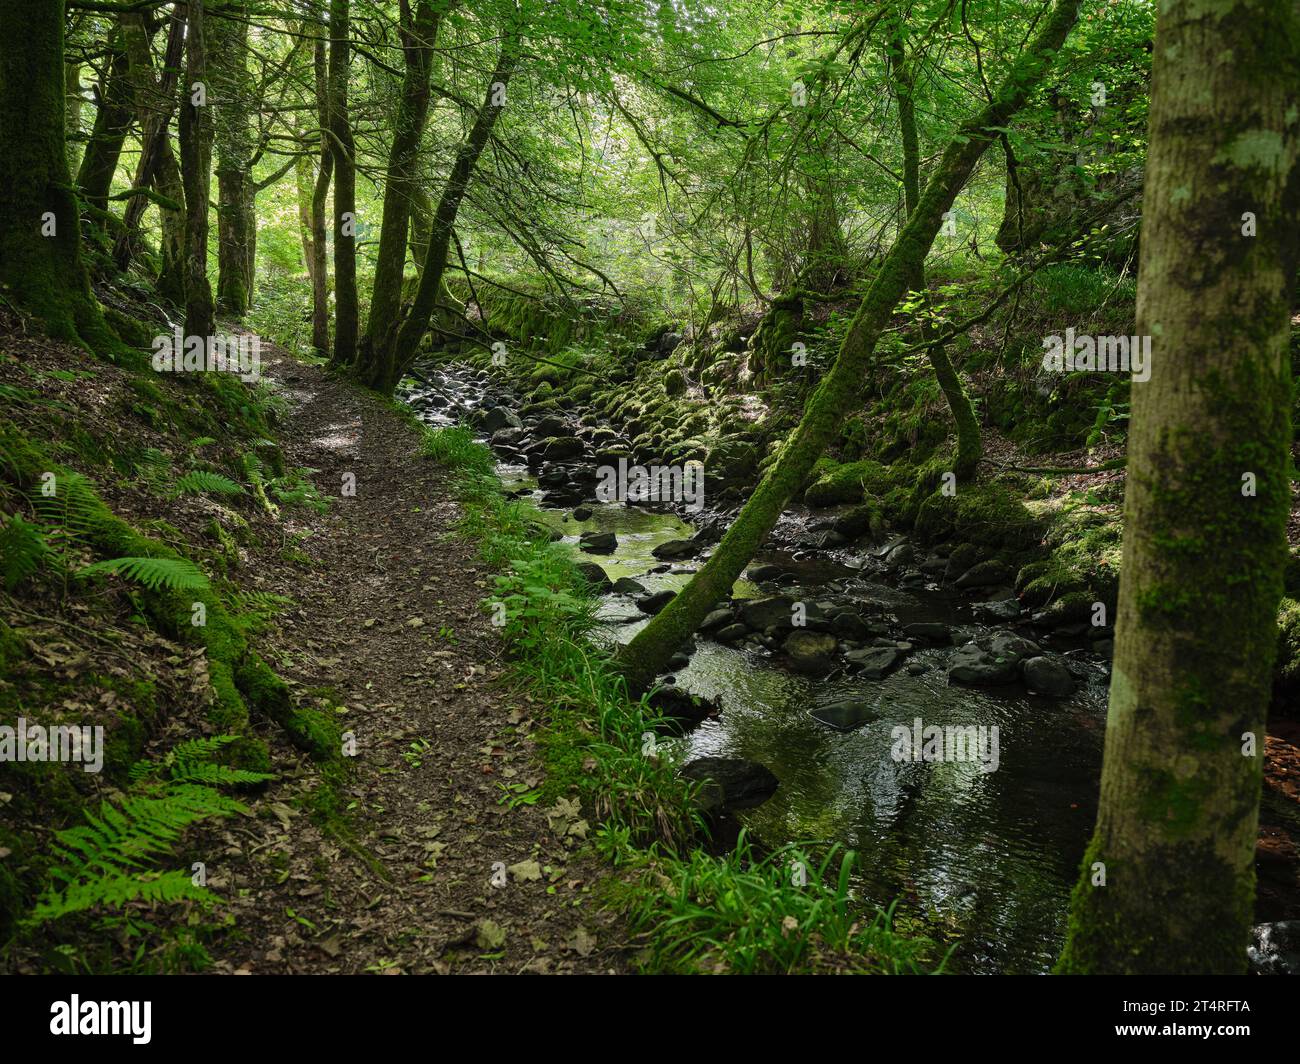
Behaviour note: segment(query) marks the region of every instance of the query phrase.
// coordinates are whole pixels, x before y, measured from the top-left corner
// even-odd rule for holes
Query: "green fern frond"
[[[244,488],[233,480],[220,474],[202,470],[194,470],[177,479],[176,488],[181,493],[200,494],[204,493],[230,496],[244,494]]]
[[[210,445],[217,442],[215,438],[208,436],[201,436],[190,442],[192,447],[195,449]]]
[[[96,563],[79,570],[78,575],[83,577],[100,574],[117,574],[155,591],[161,588],[179,591],[206,590],[210,586],[206,575],[192,562],[182,559],[138,557],[127,557],[108,560]]]
[[[11,591],[23,580],[34,573],[45,561],[51,552],[39,527],[25,521],[20,514],[14,514],[12,518],[0,528],[0,572],[3,576],[5,589]]]
[[[127,903],[138,900],[168,904],[190,899],[209,906],[220,900],[209,889],[194,884],[190,873],[179,870],[165,872],[135,876],[116,871],[100,877],[71,883],[61,891],[47,893],[33,909],[29,922],[44,923],[77,912],[82,912],[101,906],[119,909]]]

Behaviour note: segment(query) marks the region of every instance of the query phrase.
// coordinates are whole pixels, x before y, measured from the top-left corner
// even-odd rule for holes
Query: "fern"
[[[182,559],[139,557],[125,557],[108,560],[90,565],[78,571],[78,575],[83,577],[100,574],[117,574],[155,591],[161,588],[178,591],[194,591],[207,589],[209,585],[206,575],[192,562]]]
[[[160,762],[138,762],[131,768],[130,777],[134,784],[164,778],[173,783],[195,783],[210,786],[226,785],[231,786],[255,784],[272,779],[272,775],[216,764],[214,760],[226,746],[235,741],[235,736],[218,736],[182,742],[168,752]]]
[[[20,514],[15,514],[0,530],[0,570],[6,590],[10,591],[39,568],[51,553],[40,528],[24,520]]]
[[[201,436],[190,442],[192,447],[196,449],[218,442],[215,438],[208,436]]]
[[[244,494],[244,488],[233,480],[220,474],[202,470],[194,470],[179,478],[176,483],[177,490],[181,493],[189,493],[200,494],[204,493],[230,496]]]
[[[213,784],[257,783],[271,776],[215,765],[212,760],[236,737],[220,736],[181,742],[160,761],[138,763],[131,770],[132,792],[114,804],[103,802],[97,815],[85,811],[86,824],[56,832],[50,884],[24,922],[29,927],[99,907],[117,908],[136,900],[167,903],[189,899],[209,906],[221,900],[204,887],[194,884],[188,872],[156,868],[159,859],[170,856],[185,830],[199,821],[248,811],[241,803],[218,792]]]

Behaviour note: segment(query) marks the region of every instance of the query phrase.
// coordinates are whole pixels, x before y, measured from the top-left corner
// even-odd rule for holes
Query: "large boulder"
[[[609,589],[613,586],[606,573],[599,564],[592,562],[579,562],[576,567],[579,572],[589,584],[603,592]]]
[[[763,632],[769,628],[793,628],[793,611],[794,601],[790,596],[780,595],[745,600],[741,602],[739,610],[740,620],[750,628]]]
[[[693,557],[699,553],[700,545],[691,540],[668,540],[652,549],[652,555],[656,558],[662,560],[678,560]]]
[[[965,685],[988,686],[1010,684],[1019,678],[1018,658],[1000,657],[972,642],[957,649],[949,661],[948,676],[950,681]]]
[[[583,441],[576,437],[557,437],[546,443],[542,453],[544,458],[548,461],[565,461],[581,457],[584,452],[584,446]]]
[[[580,537],[579,546],[583,551],[595,554],[611,554],[617,549],[617,540],[614,532],[584,532]]]
[[[1031,692],[1055,698],[1068,698],[1074,691],[1074,681],[1068,669],[1059,663],[1043,656],[1037,656],[1025,660],[1022,667],[1025,683]]]
[[[899,663],[904,653],[896,647],[871,647],[847,652],[845,656],[846,661],[864,676],[873,679],[881,679]]]
[[[665,589],[645,596],[637,600],[635,604],[639,610],[651,615],[659,614],[676,596],[676,592],[670,589]]]

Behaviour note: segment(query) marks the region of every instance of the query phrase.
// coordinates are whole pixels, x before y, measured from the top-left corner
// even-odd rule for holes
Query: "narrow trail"
[[[499,803],[502,783],[540,784],[543,775],[531,738],[541,709],[504,679],[503,645],[480,606],[494,575],[475,555],[475,545],[450,536],[460,515],[444,470],[418,456],[418,438],[391,408],[315,366],[299,364],[272,348],[264,368],[292,405],[281,436],[287,465],[311,467],[317,489],[334,500],[326,515],[285,518],[286,535],[310,533],[295,546],[312,564],[273,558],[248,575],[254,587],[294,598],[262,648],[303,703],[347,708],[338,718],[355,743],[338,803],[351,833],[332,831],[297,798],[318,785],[317,769],[283,742],[277,745],[279,780],[254,809],[262,815],[225,829],[224,871],[211,882],[233,904],[237,932],[214,950],[217,970],[263,973],[322,972],[614,972],[626,970],[627,956],[616,921],[598,908],[592,891],[602,867],[594,858],[575,858],[585,828],[575,802],[508,809]],[[347,473],[355,476],[355,496],[340,495]]]

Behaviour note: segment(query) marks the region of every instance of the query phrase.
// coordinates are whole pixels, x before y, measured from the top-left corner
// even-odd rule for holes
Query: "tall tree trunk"
[[[159,247],[160,267],[157,288],[160,296],[177,306],[184,306],[186,302],[187,236],[186,212],[183,208],[185,197],[184,184],[178,163],[168,140],[164,137],[161,142],[154,182],[156,191],[171,202],[182,205],[182,209],[174,209],[164,206],[160,207],[161,235]]]
[[[909,219],[877,273],[849,327],[834,364],[807,403],[801,422],[782,448],[778,458],[724,536],[710,559],[663,611],[622,648],[618,659],[631,687],[647,686],[718,600],[729,594],[735,581],[775,523],[791,496],[802,486],[859,395],[878,338],[924,261],[947,211],[995,134],[991,127],[1004,125],[1039,83],[1075,21],[1081,0],[1059,0],[1025,53],[1018,59],[992,101],[961,126],[950,142]]]
[[[429,110],[432,56],[441,14],[432,0],[420,0],[409,23],[401,29],[405,68],[398,114],[387,165],[381,231],[367,329],[366,348],[371,351],[386,347],[398,325],[407,248],[407,233],[413,202],[419,190],[418,153]]]
[[[504,95],[516,61],[518,41],[507,35],[482,105],[470,133],[460,147],[434,214],[425,262],[411,309],[390,344],[375,352],[361,370],[362,381],[388,395],[413,361],[443,287],[443,277],[455,221],[474,169],[504,104]]]
[[[11,43],[0,50],[0,120],[4,130],[3,149],[0,153],[0,293],[42,322],[51,336],[84,345],[104,356],[120,352],[122,346],[106,325],[98,304],[91,293],[88,274],[81,256],[80,221],[67,160],[65,132],[66,110],[63,42],[64,14],[61,4],[32,4],[27,0],[0,0],[0,39]]]
[[[77,177],[77,183],[89,205],[101,211],[105,210],[124,141],[133,119],[134,102],[130,78],[128,57],[123,42],[123,30],[120,21],[112,33],[109,56],[105,59],[105,72],[98,89],[96,116]],[[10,47],[18,46],[12,41]]]
[[[163,155],[171,155],[167,132],[176,100],[176,86],[183,54],[185,20],[175,11],[172,15],[161,76],[154,75],[148,30],[143,13],[133,12],[122,15],[122,34],[129,65],[129,73],[141,134],[141,150],[132,187],[143,189],[153,185],[160,195],[167,196],[156,179]],[[138,228],[148,203],[142,195],[127,201],[123,222],[123,227],[116,240],[113,253],[117,268],[125,270],[133,256],[138,238]],[[172,214],[183,224],[183,212],[171,210]],[[161,212],[167,213],[170,208],[160,207]],[[183,196],[174,202],[183,204]]]
[[[67,148],[68,164],[70,172],[78,170],[81,151],[79,142],[81,117],[84,101],[81,80],[81,62],[65,62],[66,101],[65,134]]]
[[[295,185],[299,232],[303,253],[303,260],[308,276],[309,282],[314,280],[314,256],[311,219],[312,190],[314,185],[314,174],[310,159],[306,152],[306,137],[301,137],[300,142],[301,153],[295,164]]]
[[[212,18],[209,28],[210,50],[222,60],[211,72],[216,102],[214,126],[218,193],[218,265],[217,304],[222,311],[241,319],[249,309],[254,283],[256,244],[255,185],[252,173],[254,147],[250,116],[254,106],[248,62],[248,39],[247,4],[239,0],[221,6],[222,15],[228,12],[234,17]]]
[[[906,211],[909,216],[915,211],[920,198],[920,149],[915,114],[915,79],[906,55],[906,26],[901,12],[891,35],[889,50],[890,65],[899,110],[900,136],[903,153],[903,180]],[[935,343],[927,348],[928,358],[949,408],[956,432],[957,445],[953,471],[958,481],[966,482],[974,476],[983,451],[979,424],[973,405],[943,344]],[[911,283],[912,290],[922,294],[928,307],[929,294],[922,260]],[[921,333],[927,339],[932,339],[935,331],[927,322]]]
[[[335,344],[332,359],[336,364],[351,365],[358,355],[359,315],[356,275],[355,152],[350,121],[348,99],[348,80],[350,60],[350,0],[330,0],[329,95],[329,126],[335,186],[333,223],[335,282]]]
[[[189,0],[184,93],[180,114],[181,170],[186,202],[186,304],[185,335],[207,337],[213,335],[215,327],[213,300],[207,270],[207,258],[213,125],[208,94],[204,0]]]
[[[1300,223],[1299,125],[1294,114],[1300,94],[1300,11],[1291,0],[1252,0],[1212,10],[1190,0],[1168,0],[1160,6],[1155,44],[1136,331],[1151,338],[1150,380],[1133,383],[1123,558],[1099,816],[1072,900],[1071,925],[1059,970],[1088,973],[1243,973],[1254,904],[1254,860],[1265,731],[1290,502],[1291,389],[1288,334]],[[1257,235],[1242,235],[1245,211],[1256,217]]]
[[[330,331],[328,250],[326,212],[333,167],[334,153],[328,134],[330,115],[326,43],[316,23],[313,59],[319,112],[318,118],[321,155],[311,201],[311,223],[313,266],[310,270],[313,294],[312,342],[316,355],[329,358],[331,348]]]

